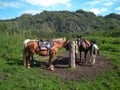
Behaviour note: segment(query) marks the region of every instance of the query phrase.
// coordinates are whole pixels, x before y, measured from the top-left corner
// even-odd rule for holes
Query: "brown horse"
[[[54,67],[52,63],[52,61],[56,54],[59,49],[60,48],[65,47],[63,48],[67,48],[68,44],[67,40],[55,40],[53,41],[53,45],[51,49],[50,50],[46,49],[40,49],[39,44],[39,40],[32,40],[28,39],[24,41],[24,45],[23,56],[24,66],[27,66],[25,67],[30,68],[30,58],[34,59],[33,58],[33,55],[36,54],[40,55],[41,56],[49,56],[49,60],[50,68],[53,72],[54,71]]]
[[[81,61],[81,53],[84,52],[84,55],[85,63],[87,63],[87,61],[86,57],[88,52],[91,48],[91,44],[88,40],[84,39],[83,40],[81,36],[78,36],[77,39],[78,49],[80,53],[80,63]],[[90,54],[91,54],[91,53],[90,52]]]
[[[81,39],[83,38],[80,36],[78,37],[77,38],[78,49],[80,53],[80,63],[81,61],[81,53],[84,52],[85,65],[86,63],[87,65],[87,61],[86,57],[89,50],[90,52],[90,63],[94,64],[95,62],[95,58],[92,57],[95,57],[98,53],[99,55],[99,50],[98,46],[97,46],[95,41],[92,43],[85,39]]]

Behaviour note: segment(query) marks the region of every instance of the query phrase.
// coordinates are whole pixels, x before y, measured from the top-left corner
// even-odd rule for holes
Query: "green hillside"
[[[74,12],[66,11],[44,11],[41,13],[34,15],[28,14],[24,14],[21,16],[14,19],[8,20],[1,20],[0,23],[0,28],[2,31],[4,27],[7,31],[11,30],[13,31],[20,30],[35,30],[45,32],[75,32],[90,33],[92,31],[102,31],[106,32],[106,31],[116,34],[112,36],[119,36],[120,32],[120,15],[113,13],[103,17],[104,16],[97,16],[91,12],[87,12],[82,10],[78,10]]]

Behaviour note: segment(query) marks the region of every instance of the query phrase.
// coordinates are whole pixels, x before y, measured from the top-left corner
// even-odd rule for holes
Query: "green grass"
[[[101,54],[105,55],[110,61],[114,68],[115,69],[109,72],[101,73],[98,77],[94,78],[88,78],[80,79],[77,81],[70,81],[62,82],[60,78],[54,75],[52,76],[49,75],[44,72],[44,69],[38,68],[40,67],[35,67],[28,69],[26,69],[23,65],[22,61],[22,57],[23,41],[25,38],[24,36],[16,35],[10,36],[12,35],[7,35],[4,33],[0,33],[0,38],[1,36],[0,43],[0,90],[119,90],[120,88],[120,53],[119,55],[120,49],[120,38],[96,37],[97,41],[98,39],[98,43],[101,53]],[[65,52],[65,50],[61,48],[57,54],[58,55]],[[45,58],[36,56],[36,59],[41,60],[41,58]],[[93,37],[86,37],[91,40],[95,38]],[[72,71],[72,69],[68,68],[68,71]],[[48,60],[44,61],[47,62]]]

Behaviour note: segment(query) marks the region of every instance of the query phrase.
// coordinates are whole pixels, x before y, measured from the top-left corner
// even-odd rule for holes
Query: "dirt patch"
[[[50,69],[46,69],[45,65],[46,65],[45,63],[41,63],[40,66],[42,68],[44,68],[46,74],[54,75],[58,76],[64,81],[72,80],[73,81],[79,80],[81,78],[92,78],[97,76],[101,74],[100,73],[106,72],[111,70],[112,68],[111,64],[110,66],[110,61],[105,58],[105,56],[99,55],[101,56],[97,56],[96,61],[97,62],[93,65],[89,64],[89,63],[86,65],[82,63],[78,63],[80,62],[76,61],[76,68],[73,70],[70,69],[69,64],[69,55],[70,54],[66,53],[60,56],[55,60],[54,61],[53,63],[55,67],[54,69],[56,70],[54,72],[49,70]],[[88,54],[87,59],[89,59],[89,55]],[[80,58],[76,59],[79,60],[79,59]]]

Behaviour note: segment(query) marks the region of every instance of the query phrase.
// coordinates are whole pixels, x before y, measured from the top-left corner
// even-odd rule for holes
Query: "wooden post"
[[[71,41],[70,44],[69,48],[70,46],[69,57],[69,65],[71,68],[75,68],[75,41]]]

